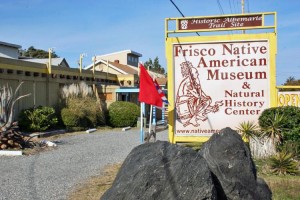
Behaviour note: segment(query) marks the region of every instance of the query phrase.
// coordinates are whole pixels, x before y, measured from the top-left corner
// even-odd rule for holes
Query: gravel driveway
[[[73,188],[77,184],[92,176],[100,175],[101,171],[106,165],[115,163],[122,162],[133,148],[140,144],[140,140],[139,129],[135,128],[128,131],[124,132],[119,129],[115,129],[107,131],[103,130],[88,134],[83,134],[56,139],[58,146],[54,150],[42,152],[36,155],[12,157],[0,156],[0,200],[62,200],[66,199],[68,194]],[[157,140],[167,140],[168,131],[166,130],[157,133]]]

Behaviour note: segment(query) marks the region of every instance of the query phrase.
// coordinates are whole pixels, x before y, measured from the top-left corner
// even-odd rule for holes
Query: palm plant
[[[299,173],[297,165],[297,162],[293,160],[293,157],[291,153],[289,153],[282,151],[284,152],[280,152],[270,158],[270,163],[272,172],[279,175],[284,175],[288,174],[295,175]]]
[[[258,133],[258,129],[257,125],[253,122],[247,121],[248,122],[243,122],[238,125],[237,129],[241,134],[242,138],[248,142],[251,139],[249,138],[254,138],[257,134]]]
[[[283,121],[285,120],[285,116],[284,115],[277,112],[269,114],[271,115],[268,117],[261,128],[262,130],[262,134],[263,138],[265,136],[271,138],[273,144],[275,144],[275,141],[279,143],[283,142],[282,141],[282,134],[281,134],[284,129],[284,125]]]

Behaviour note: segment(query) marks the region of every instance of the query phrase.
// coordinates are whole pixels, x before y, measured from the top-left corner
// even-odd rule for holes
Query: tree
[[[158,73],[163,74],[165,73],[165,69],[162,67],[161,66],[159,62],[159,58],[157,56],[154,60],[153,62],[151,58],[149,58],[149,60],[144,63],[144,66],[151,71],[154,72]]]
[[[295,77],[291,76],[289,77],[287,78],[289,79],[287,79],[285,84],[288,84],[295,81],[296,80]]]
[[[152,70],[153,66],[153,63],[151,58],[149,58],[149,60],[144,63],[144,67],[149,70]]]
[[[28,57],[33,58],[49,58],[49,52],[47,51],[41,50],[43,49],[37,49],[32,46],[30,46],[27,50],[25,49],[26,50],[21,50],[20,52],[20,56]],[[53,58],[57,58],[59,57],[54,51],[51,53],[51,57]]]
[[[284,86],[300,86],[300,79],[296,80],[295,77],[291,76],[290,77],[289,76],[284,84]],[[280,91],[299,91],[300,89],[296,88],[292,88],[291,90],[291,88],[287,89],[283,88],[285,89],[280,89]]]

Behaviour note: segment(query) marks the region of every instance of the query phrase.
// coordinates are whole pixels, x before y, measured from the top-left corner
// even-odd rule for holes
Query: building
[[[14,59],[18,59],[19,57],[19,50],[21,47],[20,45],[12,44],[13,43],[8,43],[0,41],[0,57],[2,57]]]
[[[91,64],[82,70],[75,68],[70,68],[67,62],[64,58],[51,58],[51,62],[47,59],[24,58],[19,57],[19,50],[22,46],[3,42],[0,42],[0,86],[5,85],[11,86],[14,91],[20,82],[24,82],[20,90],[18,95],[31,94],[31,96],[24,98],[15,105],[16,117],[21,110],[41,105],[44,106],[55,106],[59,99],[60,88],[67,84],[78,83],[83,80],[89,85],[93,86],[106,110],[113,101],[127,101],[139,104],[138,99],[139,87],[139,70],[138,66],[139,60],[142,54],[129,50],[122,51],[110,54],[95,56]],[[162,82],[163,78],[157,78],[158,82],[164,86],[167,85]],[[156,75],[155,77],[162,75]]]
[[[117,75],[113,74],[109,74],[102,72],[93,72],[89,70],[81,70],[73,68],[69,68],[67,61],[63,58],[52,58],[50,63],[48,59],[19,59],[19,50],[21,46],[4,42],[0,42],[0,86],[8,85],[14,92],[18,86],[22,81],[23,83],[17,95],[18,96],[29,94],[31,95],[17,102],[14,107],[15,113],[14,119],[16,119],[21,110],[39,106],[54,106],[58,103],[60,90],[63,86],[83,81],[94,88],[97,88],[99,93],[107,95],[101,95],[102,100],[105,101],[105,106],[109,106],[110,103],[114,102],[116,98],[115,94],[115,90],[119,88],[118,79]],[[111,100],[106,100],[109,95]]]
[[[115,52],[110,54],[98,55],[92,58],[92,63],[85,68],[87,70],[106,72],[108,74],[115,74],[118,78],[119,88],[115,90],[116,94],[116,101],[127,101],[135,103],[139,105],[141,103],[138,101],[139,85],[139,60],[142,54],[136,52],[131,50],[125,50],[123,51]],[[162,88],[166,93],[166,85],[167,79],[164,74],[159,74],[154,72],[148,71],[151,76],[156,78],[158,82],[162,87]],[[166,111],[157,110],[156,114],[158,119],[165,119],[166,115]],[[145,108],[145,113],[149,113],[150,109],[149,104]],[[98,96],[103,96],[100,92]],[[148,117],[150,115],[145,115]]]
[[[105,72],[108,74],[115,74],[117,75],[120,88],[116,90],[116,100],[133,102],[138,104],[138,96],[139,88],[138,90],[139,76],[139,58],[142,57],[142,54],[131,50],[126,50],[103,55],[98,55],[92,58],[92,63],[85,68],[85,70],[91,70]],[[164,75],[152,72],[149,72],[152,77],[157,77],[163,79]]]
[[[97,61],[99,59],[113,61],[119,63],[121,63],[125,65],[130,66],[137,68],[138,68],[139,60],[140,57],[142,57],[142,54],[136,52],[131,50],[123,50],[125,51],[121,51],[108,54],[102,55],[98,55],[93,58],[94,61],[94,59]]]
[[[70,68],[68,62],[64,59],[66,58],[51,58],[51,65],[52,65],[65,68]],[[30,62],[45,64],[49,63],[49,59],[47,58],[19,58],[22,60]]]

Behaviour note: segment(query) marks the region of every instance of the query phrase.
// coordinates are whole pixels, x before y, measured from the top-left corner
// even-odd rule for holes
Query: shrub
[[[259,118],[259,126],[263,129],[269,123],[268,120],[277,113],[284,116],[280,123],[281,129],[281,133],[283,141],[288,141],[286,140],[295,141],[299,141],[300,143],[300,130],[299,126],[300,122],[300,109],[299,107],[291,106],[283,106],[285,107],[280,107],[270,108],[263,111]]]
[[[103,110],[103,105],[97,101],[95,94],[93,92],[92,87],[88,85],[83,81],[78,84],[65,85],[65,86],[61,88],[60,98],[60,102],[58,108],[61,113],[61,119],[64,125],[70,130],[76,131],[94,127],[104,125],[106,124],[105,120],[105,116]]]
[[[104,122],[104,117],[100,108],[99,102],[98,104],[96,100],[97,99],[90,97],[87,97],[83,98],[72,98],[68,99],[66,108],[61,109],[61,114],[62,120],[65,126],[70,129],[72,130],[76,129],[77,130],[82,130],[88,128],[96,127],[98,125],[102,125]]]
[[[140,110],[139,106],[135,104],[130,102],[116,101],[109,106],[108,111],[108,119],[111,126],[116,127],[120,127],[135,126],[137,122],[138,117],[140,112]]]
[[[74,110],[67,108],[65,108],[61,110],[61,117],[63,122],[66,127],[75,127],[79,125],[80,115],[80,113],[74,111]]]
[[[244,139],[248,142],[250,138],[254,138],[253,137],[257,136],[258,132],[258,131],[257,127],[258,128],[254,123],[255,122],[246,121],[248,122],[242,122],[238,125],[237,129],[241,135],[243,139]]]
[[[32,108],[21,111],[20,115],[19,116],[19,123],[20,127],[22,130],[31,131],[44,131],[56,125],[58,122],[55,112],[54,108],[50,107],[42,106],[40,106],[36,108]]]
[[[289,140],[285,141],[280,147],[279,145],[279,151],[283,151],[286,152],[291,153],[291,154],[294,158],[299,160],[300,158],[300,142],[298,141],[294,141]]]
[[[270,163],[271,169],[274,174],[280,175],[284,175],[289,174],[294,175],[298,174],[298,171],[297,162],[292,159],[292,154],[285,152],[280,152],[276,155],[271,157],[270,159]]]

